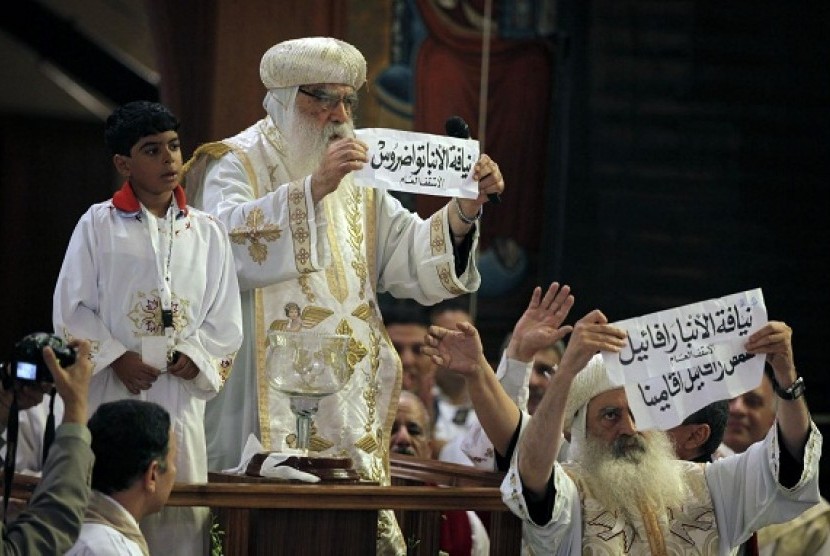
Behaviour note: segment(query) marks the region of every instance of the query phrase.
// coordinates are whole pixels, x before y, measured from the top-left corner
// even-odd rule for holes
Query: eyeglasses
[[[299,92],[315,99],[324,111],[332,111],[336,109],[338,105],[341,101],[347,114],[352,114],[357,107],[358,101],[358,95],[351,93],[344,95],[339,95],[331,94],[323,90],[307,90],[299,87]]]

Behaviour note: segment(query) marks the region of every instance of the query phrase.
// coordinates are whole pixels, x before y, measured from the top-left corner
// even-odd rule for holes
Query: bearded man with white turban
[[[802,398],[778,401],[777,423],[765,438],[741,454],[705,464],[677,460],[670,440],[664,431],[637,431],[623,388],[610,382],[599,351],[618,352],[626,343],[626,332],[610,324],[598,309],[576,322],[563,357],[533,417],[521,413],[500,386],[483,355],[478,334],[471,325],[456,331],[431,328],[425,350],[435,361],[466,375],[477,413],[487,418],[481,422],[499,454],[513,453],[511,466],[502,485],[503,500],[523,522],[523,541],[531,554],[729,555],[742,554],[742,544],[761,526],[791,519],[819,502],[818,469],[822,440]],[[744,348],[750,353],[765,355],[783,389],[797,381],[789,327],[782,322],[769,322],[749,338]],[[556,461],[564,431],[570,431],[570,463]]]
[[[242,295],[245,341],[222,393],[208,404],[206,419],[210,470],[236,466],[249,433],[257,433],[265,449],[278,450],[293,443],[296,423],[286,396],[269,389],[264,366],[268,330],[307,330],[350,335],[348,362],[352,376],[341,392],[322,400],[314,420],[311,450],[326,455],[350,457],[362,478],[389,485],[388,445],[401,384],[401,364],[384,328],[376,297],[380,291],[428,305],[478,289],[480,279],[473,256],[478,240],[478,219],[488,194],[500,194],[505,186],[497,164],[483,154],[473,169],[480,193],[477,199],[453,199],[426,221],[407,210],[385,190],[356,187],[349,174],[368,162],[366,144],[354,138],[352,118],[358,91],[366,79],[366,60],[354,46],[334,38],[314,37],[285,41],[270,48],[261,59],[260,74],[267,91],[263,104],[268,115],[234,137],[199,147],[186,167],[184,182],[191,204],[217,216],[230,232]],[[392,512],[386,512],[379,525],[379,548],[404,550]]]

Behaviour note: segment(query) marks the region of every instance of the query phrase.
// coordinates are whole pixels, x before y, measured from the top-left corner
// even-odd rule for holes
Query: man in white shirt
[[[149,556],[149,551],[145,540],[138,523],[146,516],[160,511],[168,499],[176,477],[176,436],[172,433],[170,415],[159,404],[137,400],[120,400],[100,405],[88,422],[92,437],[92,448],[95,458],[92,476],[92,492],[78,541],[66,554],[72,556]]]

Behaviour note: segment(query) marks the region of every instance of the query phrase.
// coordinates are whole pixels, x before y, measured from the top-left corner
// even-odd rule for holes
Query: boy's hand
[[[181,352],[177,352],[174,362],[168,365],[167,370],[172,375],[185,380],[191,380],[197,376],[199,372],[199,369],[188,356]]]
[[[141,390],[148,390],[157,379],[161,371],[149,365],[142,361],[138,353],[130,351],[127,351],[112,363],[111,367],[115,373],[131,394],[135,395],[139,394]]]

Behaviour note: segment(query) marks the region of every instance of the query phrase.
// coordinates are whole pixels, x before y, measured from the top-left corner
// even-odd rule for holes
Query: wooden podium
[[[345,554],[375,554],[377,523],[377,506],[366,502],[375,487],[364,485],[337,485],[284,483],[272,481],[244,482],[212,474],[208,485],[176,485],[167,504],[179,506],[209,506],[216,517],[223,536],[224,556],[253,556],[301,554],[325,554],[343,549]]]

